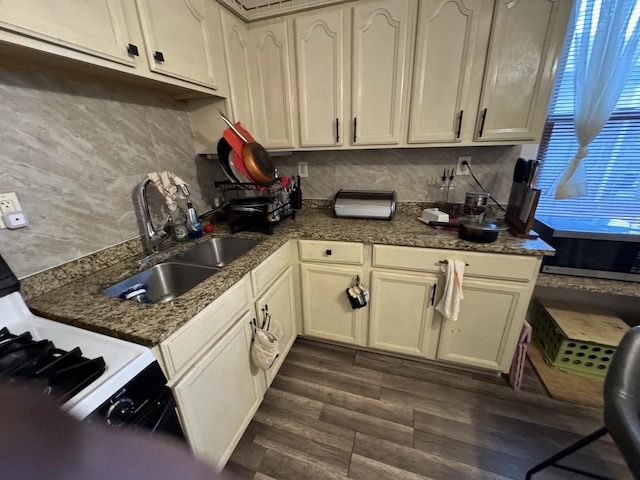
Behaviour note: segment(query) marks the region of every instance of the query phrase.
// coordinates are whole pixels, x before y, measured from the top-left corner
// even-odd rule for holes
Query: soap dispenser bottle
[[[191,202],[190,198],[187,198],[187,222],[188,238],[192,240],[202,237],[202,227],[197,214]]]

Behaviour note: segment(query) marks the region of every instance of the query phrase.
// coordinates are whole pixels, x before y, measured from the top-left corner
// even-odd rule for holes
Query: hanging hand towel
[[[252,344],[250,353],[252,361],[256,367],[262,370],[268,370],[274,363],[279,354],[279,344],[278,340],[274,335],[267,331],[262,329],[257,329],[255,332],[254,340]]]
[[[148,177],[154,184],[165,198],[165,201],[170,211],[175,211],[177,207],[175,200],[177,194],[180,198],[184,198],[178,186],[182,184],[187,184],[183,180],[173,173],[168,171],[162,171],[160,172],[149,172]]]
[[[448,259],[446,263],[441,266],[442,271],[446,274],[444,292],[442,297],[435,309],[444,315],[445,319],[453,321],[457,320],[459,313],[459,306],[460,302],[464,297],[462,290],[462,284],[465,266],[465,262],[460,260]]]

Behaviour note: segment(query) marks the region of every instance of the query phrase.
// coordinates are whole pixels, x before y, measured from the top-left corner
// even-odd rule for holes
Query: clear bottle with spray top
[[[447,183],[447,170],[445,169],[441,178],[442,182],[438,190],[437,195],[436,202],[436,206],[440,211],[445,212],[447,211],[447,196],[448,192]]]

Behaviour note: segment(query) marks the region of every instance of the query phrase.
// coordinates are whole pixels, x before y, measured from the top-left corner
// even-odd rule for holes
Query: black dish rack
[[[283,188],[280,182],[277,180],[271,184],[265,185],[250,183],[238,183],[227,181],[215,182],[215,187],[220,189],[225,205],[233,199],[253,197],[267,197],[271,199],[271,204],[267,206],[265,213],[247,213],[232,211],[227,208],[228,223],[231,233],[235,233],[243,231],[253,231],[272,235],[276,225],[288,218],[295,219],[295,212],[288,194]]]

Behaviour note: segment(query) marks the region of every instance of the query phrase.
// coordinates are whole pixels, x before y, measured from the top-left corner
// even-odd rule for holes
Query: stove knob
[[[119,427],[126,423],[130,416],[134,413],[135,407],[133,400],[127,397],[122,397],[110,406],[107,412],[106,417],[107,424],[113,427]]]

